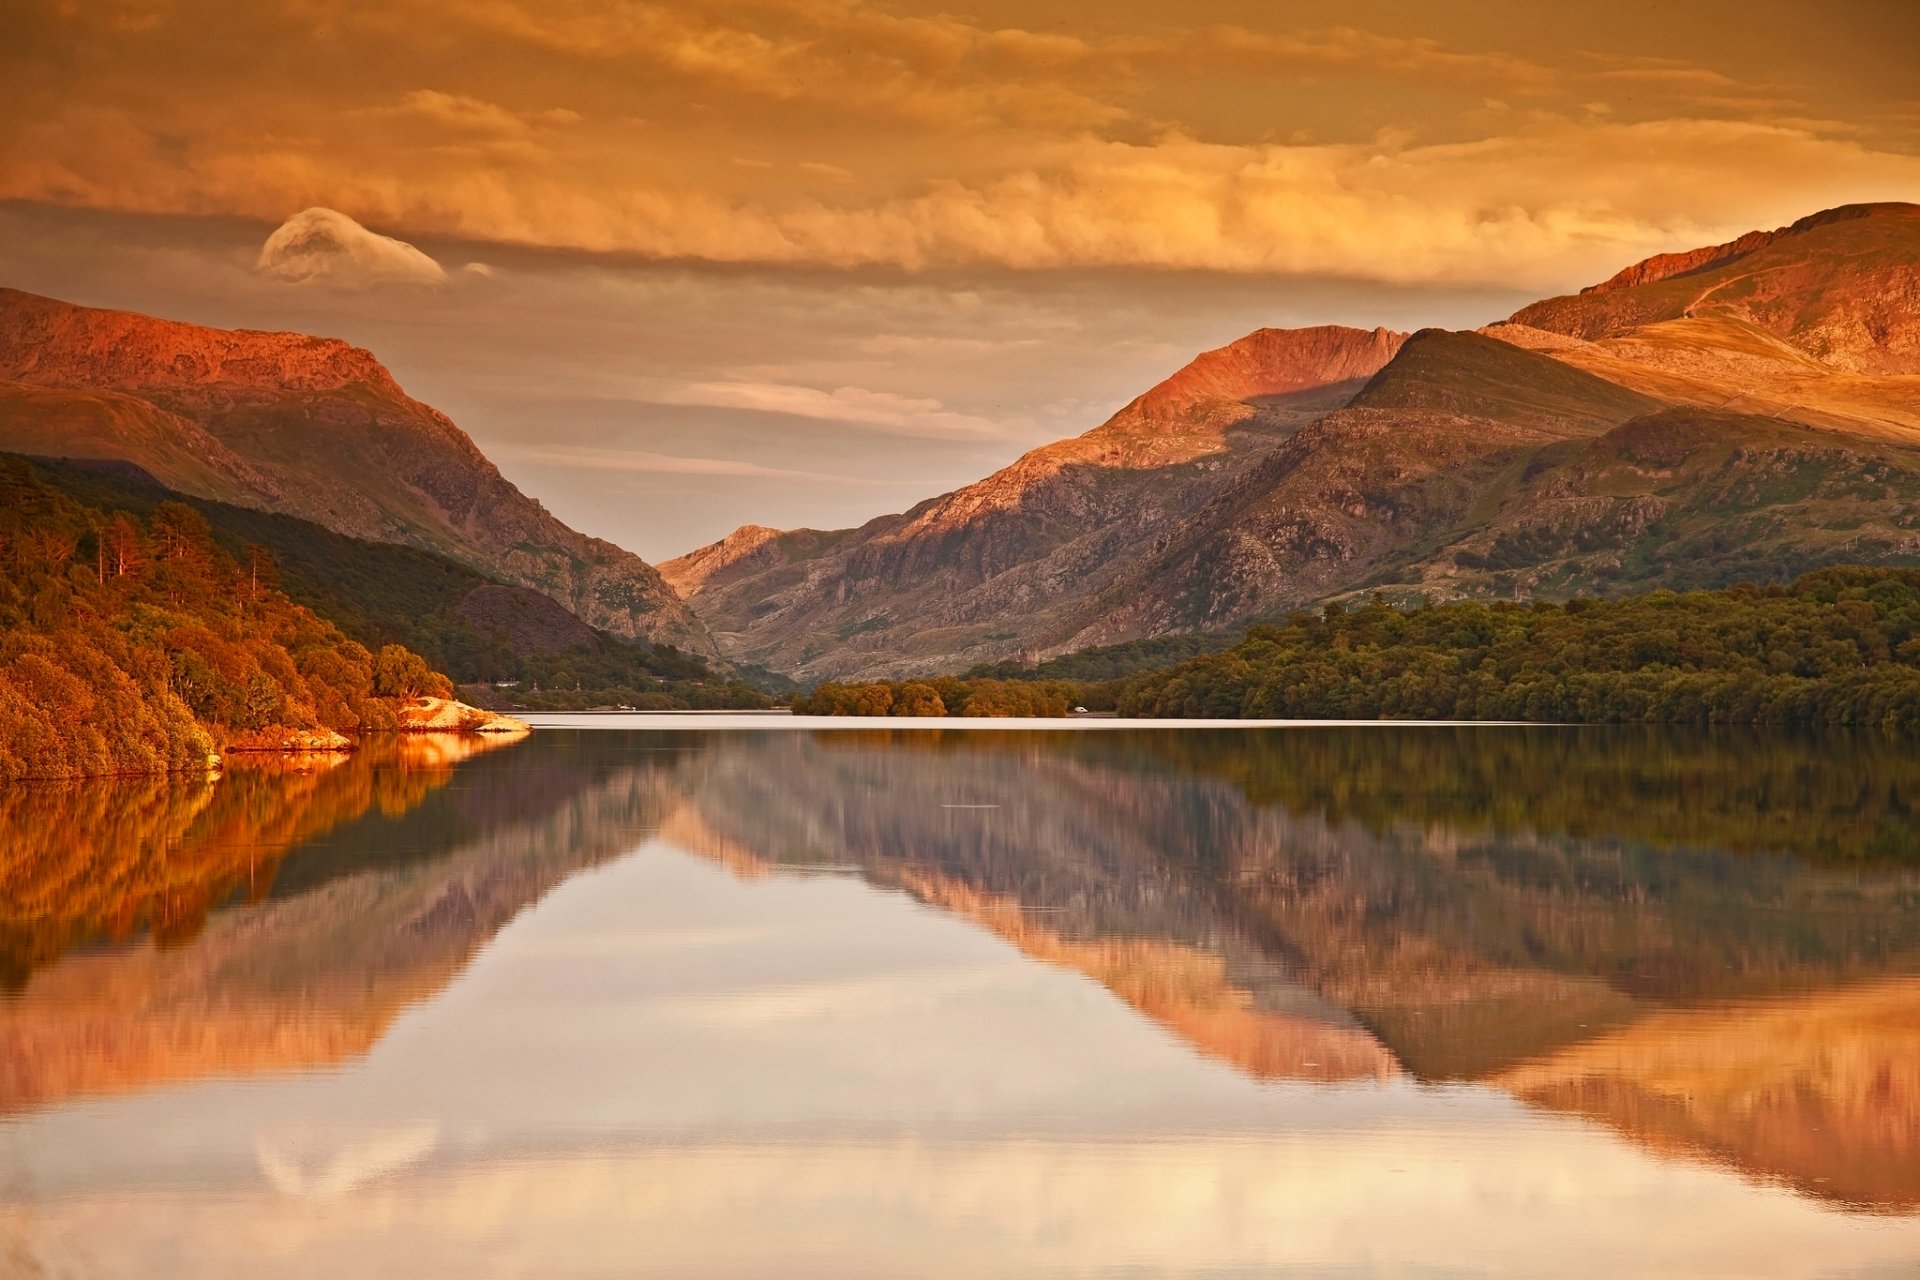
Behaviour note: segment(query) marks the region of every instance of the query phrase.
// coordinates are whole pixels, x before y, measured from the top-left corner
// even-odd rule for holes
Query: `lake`
[[[143,779],[0,790],[0,1275],[36,1277],[1116,1276],[1907,1277],[1920,1273],[1920,755],[1886,739],[1616,729],[1422,726],[938,728],[648,717],[559,718],[515,745],[427,738],[375,743],[350,758],[239,758],[221,780]]]

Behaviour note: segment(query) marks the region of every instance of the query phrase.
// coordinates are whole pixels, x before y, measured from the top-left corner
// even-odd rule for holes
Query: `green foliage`
[[[809,693],[794,696],[792,712],[802,715],[976,717],[1064,717],[1072,707],[1079,687],[1069,682],[1015,681],[942,677],[930,680],[857,684],[823,683]]]
[[[1112,681],[1222,650],[1235,642],[1237,635],[1217,633],[1184,633],[1094,647],[1048,659],[1029,667],[1014,659],[976,666],[964,673],[964,678],[1095,682]]]
[[[142,522],[84,505],[43,483],[29,464],[0,458],[0,697],[0,780],[161,772],[204,767],[211,752],[222,746],[272,746],[290,731],[328,729],[343,732],[391,726],[394,712],[376,688],[376,667],[404,673],[408,694],[450,692],[451,686],[418,656],[397,646],[381,659],[275,589],[258,556],[242,565],[216,545],[205,517],[183,504],[162,503]]]
[[[1563,605],[1464,602],[1401,612],[1377,602],[1353,611],[1330,605],[1321,615],[1296,614],[1283,625],[1251,627],[1244,641],[1227,651],[1135,679],[1118,698],[1122,715],[1236,718],[1392,718],[1606,722],[1869,725],[1907,733],[1920,730],[1920,570],[1836,568],[1809,574],[1789,586],[1738,587],[1680,595],[1665,591],[1615,601],[1575,600]]]

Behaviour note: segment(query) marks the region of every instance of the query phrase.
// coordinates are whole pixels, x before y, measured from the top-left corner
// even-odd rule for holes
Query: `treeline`
[[[1379,602],[1352,611],[1333,604],[1317,615],[1295,614],[1284,625],[1256,626],[1233,648],[1130,681],[1117,700],[1121,714],[1152,717],[1527,720],[1548,722],[1830,725],[1868,725],[1904,732],[1920,731],[1920,570],[1833,567],[1807,575],[1788,585],[1557,603],[1453,603],[1400,612]]]
[[[941,677],[936,679],[850,684],[827,682],[806,693],[795,695],[791,706],[794,714],[821,715],[919,717],[1058,717],[1083,704],[1075,701],[1082,688],[1070,682],[1045,682]]]
[[[651,710],[771,704],[750,682],[722,677],[698,654],[596,631],[588,642],[553,649],[516,643],[507,630],[463,615],[463,602],[493,581],[467,565],[427,550],[348,537],[305,520],[176,494],[139,472],[110,464],[33,460],[34,471],[50,486],[87,507],[147,521],[163,504],[182,503],[204,515],[220,548],[238,559],[252,559],[257,548],[270,553],[283,591],[372,650],[393,643],[413,650],[460,685],[506,685],[487,697],[486,705],[503,710],[561,710],[645,702]]]
[[[505,711],[557,712],[614,709],[640,711],[701,710],[764,710],[775,704],[764,691],[738,678],[661,682],[641,679],[629,684],[609,684],[573,675],[561,653],[553,675],[543,684],[538,678],[521,687],[499,688],[483,685],[462,688],[469,701],[489,709]]]
[[[1030,666],[1015,660],[979,665],[964,673],[964,679],[1054,680],[1087,683],[1110,682],[1222,650],[1237,641],[1238,635],[1215,633],[1182,633],[1090,648],[1054,657]]]
[[[210,754],[223,749],[276,748],[307,734],[314,739],[395,725],[395,700],[451,692],[451,684],[416,653],[394,644],[373,652],[279,591],[271,558],[258,552],[242,563],[217,545],[206,519],[182,503],[161,504],[146,520],[87,506],[45,484],[23,460],[0,459],[0,710],[0,780],[147,773],[206,767]]]

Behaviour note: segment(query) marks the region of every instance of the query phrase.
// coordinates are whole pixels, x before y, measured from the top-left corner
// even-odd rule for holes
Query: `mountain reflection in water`
[[[672,830],[682,845],[748,869],[757,862],[854,863],[866,877],[977,921],[1036,958],[1078,969],[1200,1049],[1257,1076],[1328,1080],[1393,1073],[1496,1083],[1526,1100],[1595,1117],[1659,1149],[1692,1152],[1844,1202],[1900,1209],[1920,1202],[1920,759],[1878,739],[1779,740],[1637,731],[1434,728],[1209,733],[766,735],[702,757]]]
[[[0,1110],[199,1077],[323,1066],[364,1054],[403,1008],[440,990],[503,924],[570,874],[632,848],[634,830],[656,820],[663,802],[654,771],[570,760],[564,752],[519,759],[481,735],[412,735],[373,740],[351,756],[237,756],[219,780],[175,777],[0,788],[0,934],[11,997],[0,997]]]
[[[1372,1088],[1391,1082],[1467,1082],[1612,1131],[1651,1152],[1721,1168],[1843,1208],[1903,1216],[1920,1203],[1920,759],[1874,737],[1794,738],[1623,730],[1374,728],[1070,733],[541,731],[521,744],[465,759],[426,742],[404,741],[328,764],[241,764],[216,784],[168,780],[0,790],[0,939],[9,994],[0,998],[0,1111],[25,1116],[73,1100],[210,1078],[339,1066],[368,1055],[406,1007],[433,1000],[507,923],[570,876],[649,843],[693,852],[744,880],[850,874],[973,925],[1042,964],[1084,975],[1203,1057],[1255,1080]],[[282,1189],[357,1185],[339,1161],[259,1138],[259,1160]],[[431,1158],[445,1126],[417,1119],[365,1138],[367,1176]]]

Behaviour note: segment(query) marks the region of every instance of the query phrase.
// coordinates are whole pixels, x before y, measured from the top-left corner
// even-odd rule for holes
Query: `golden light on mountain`
[[[640,3],[119,0],[105,5],[22,0],[0,53],[0,282],[63,298],[219,324],[339,334],[380,351],[411,391],[444,407],[561,518],[661,560],[749,524],[841,528],[980,477],[1031,447],[1085,431],[1189,356],[1262,326],[1473,327],[1657,252],[1688,250],[1846,203],[1909,199],[1920,189],[1920,107],[1911,80],[1920,16],[1907,5],[1742,0],[1551,13],[1533,4],[1297,3],[971,5],[961,14],[929,0],[662,0]]]

